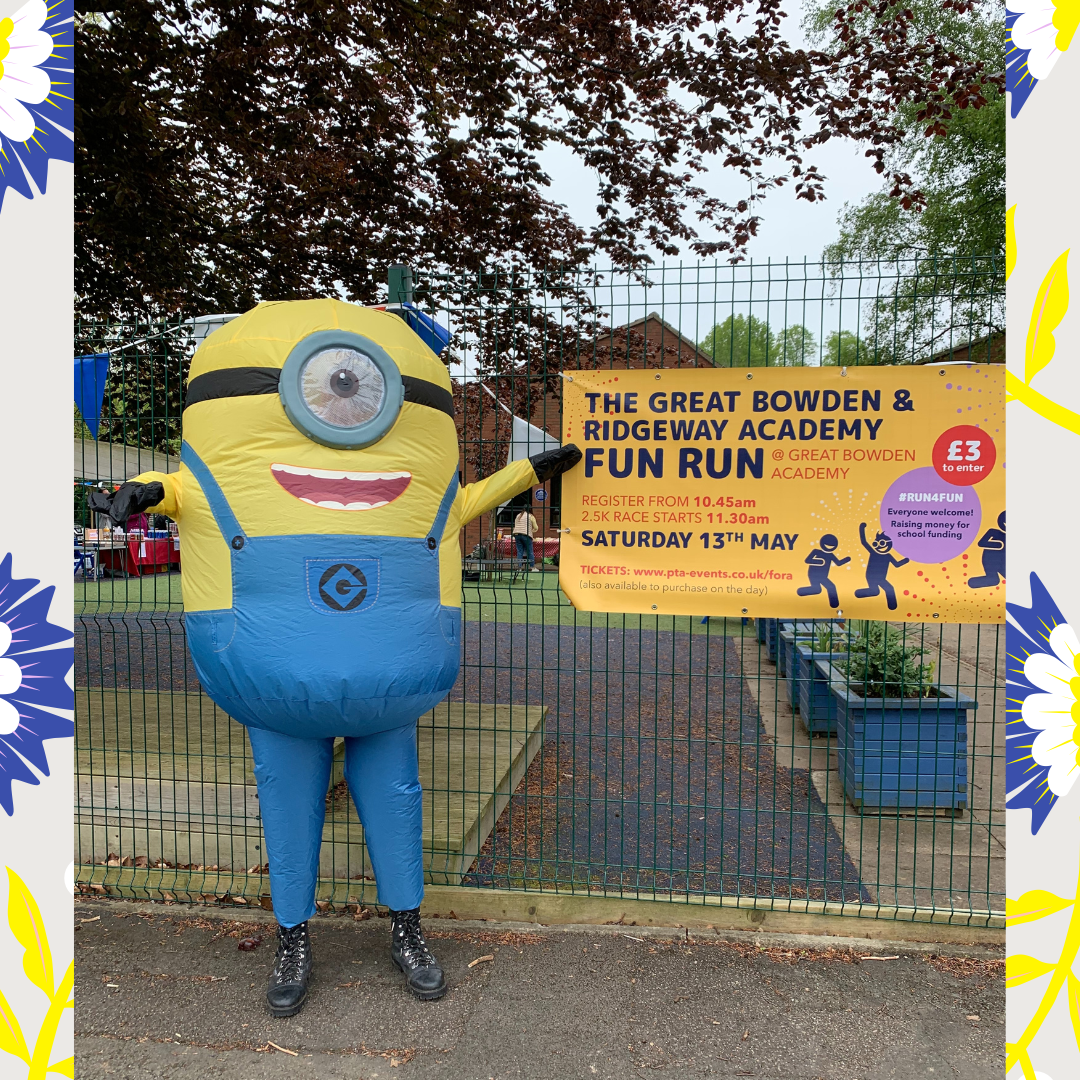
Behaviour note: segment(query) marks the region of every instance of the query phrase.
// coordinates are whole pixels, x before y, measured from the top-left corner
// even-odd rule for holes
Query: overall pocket
[[[460,646],[462,613],[460,607],[446,606],[441,606],[439,620],[442,633],[445,640],[451,645]]]
[[[189,647],[193,655],[222,653],[229,648],[235,635],[236,619],[233,609],[184,613],[184,624]]]

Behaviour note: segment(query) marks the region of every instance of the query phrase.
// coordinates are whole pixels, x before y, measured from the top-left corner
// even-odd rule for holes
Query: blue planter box
[[[765,638],[764,642],[767,650],[769,660],[776,664],[777,658],[778,641],[779,631],[779,619],[764,619]]]
[[[795,708],[798,702],[797,681],[797,658],[793,647],[799,642],[813,639],[824,626],[841,626],[841,620],[782,621],[778,641],[778,657],[777,662],[778,674],[785,679],[785,687],[788,702]]]
[[[827,680],[837,708],[836,729],[839,770],[847,798],[859,810],[940,808],[958,811],[967,808],[967,712],[978,707],[976,701],[939,684],[932,686],[939,696],[917,699],[865,699],[848,687],[846,676],[827,661],[814,661]]]
[[[762,618],[755,618],[755,624],[758,641],[763,644],[766,640],[766,620]]]
[[[848,653],[844,650],[825,652],[815,651],[811,642],[802,641],[795,644],[795,671],[792,681],[793,707],[797,707],[803,725],[810,734],[835,734],[837,727],[837,702],[830,689],[829,677],[825,669],[831,661],[845,659]]]
[[[788,659],[795,636],[795,624],[790,621],[781,621],[779,625],[777,645],[777,674],[782,678],[786,677],[789,669],[788,664]]]
[[[777,665],[778,675],[785,680],[787,699],[790,703],[796,702],[797,698],[793,690],[796,668],[795,644],[812,639],[815,635],[812,622],[782,622],[778,639],[778,650]]]

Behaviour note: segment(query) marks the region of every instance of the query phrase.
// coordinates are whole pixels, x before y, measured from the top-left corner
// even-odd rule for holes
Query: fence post
[[[413,277],[410,266],[401,264],[394,264],[388,267],[388,304],[394,304],[413,303]]]

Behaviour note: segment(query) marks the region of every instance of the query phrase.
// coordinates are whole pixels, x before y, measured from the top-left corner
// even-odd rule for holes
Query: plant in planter
[[[799,665],[799,655],[796,648],[800,643],[807,644],[817,640],[830,640],[833,634],[842,635],[844,624],[842,620],[807,620],[785,624],[789,628],[779,634],[778,662],[778,674],[783,677],[787,700],[794,712],[798,710],[802,679],[806,677],[805,671],[800,674]]]
[[[890,631],[886,623],[868,622],[863,625],[851,641],[849,658],[845,662],[835,665],[848,676],[849,685],[862,691],[865,698],[920,698],[935,695],[932,689],[934,662],[920,664],[915,661],[929,651],[924,647],[917,648],[907,643],[902,632]]]
[[[814,661],[827,680],[837,708],[836,728],[839,772],[848,798],[858,809],[891,809],[947,808],[959,812],[967,805],[967,711],[976,709],[977,702],[963,694],[933,681],[935,664],[919,662],[928,650],[911,644],[903,633],[880,623],[870,623],[855,637],[845,658]]]
[[[804,726],[811,735],[826,735],[835,733],[837,725],[837,703],[831,692],[828,675],[818,665],[819,660],[827,664],[843,660],[848,657],[849,630],[840,624],[831,623],[819,624],[812,638],[796,643],[793,658],[793,707],[797,709]]]

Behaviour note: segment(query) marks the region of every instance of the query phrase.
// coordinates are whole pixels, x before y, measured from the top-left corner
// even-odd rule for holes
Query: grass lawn
[[[182,611],[181,577],[179,572],[144,576],[140,578],[104,578],[86,581],[76,578],[74,585],[75,614],[102,614],[144,611]]]
[[[741,619],[714,618],[703,624],[700,617],[684,617],[578,612],[558,587],[558,575],[553,569],[521,577],[517,582],[466,582],[463,588],[463,614],[466,621],[520,623],[625,629],[676,630],[698,634],[740,634]],[[170,573],[130,579],[117,578],[75,582],[75,613],[88,615],[152,611],[183,611],[180,573]]]

